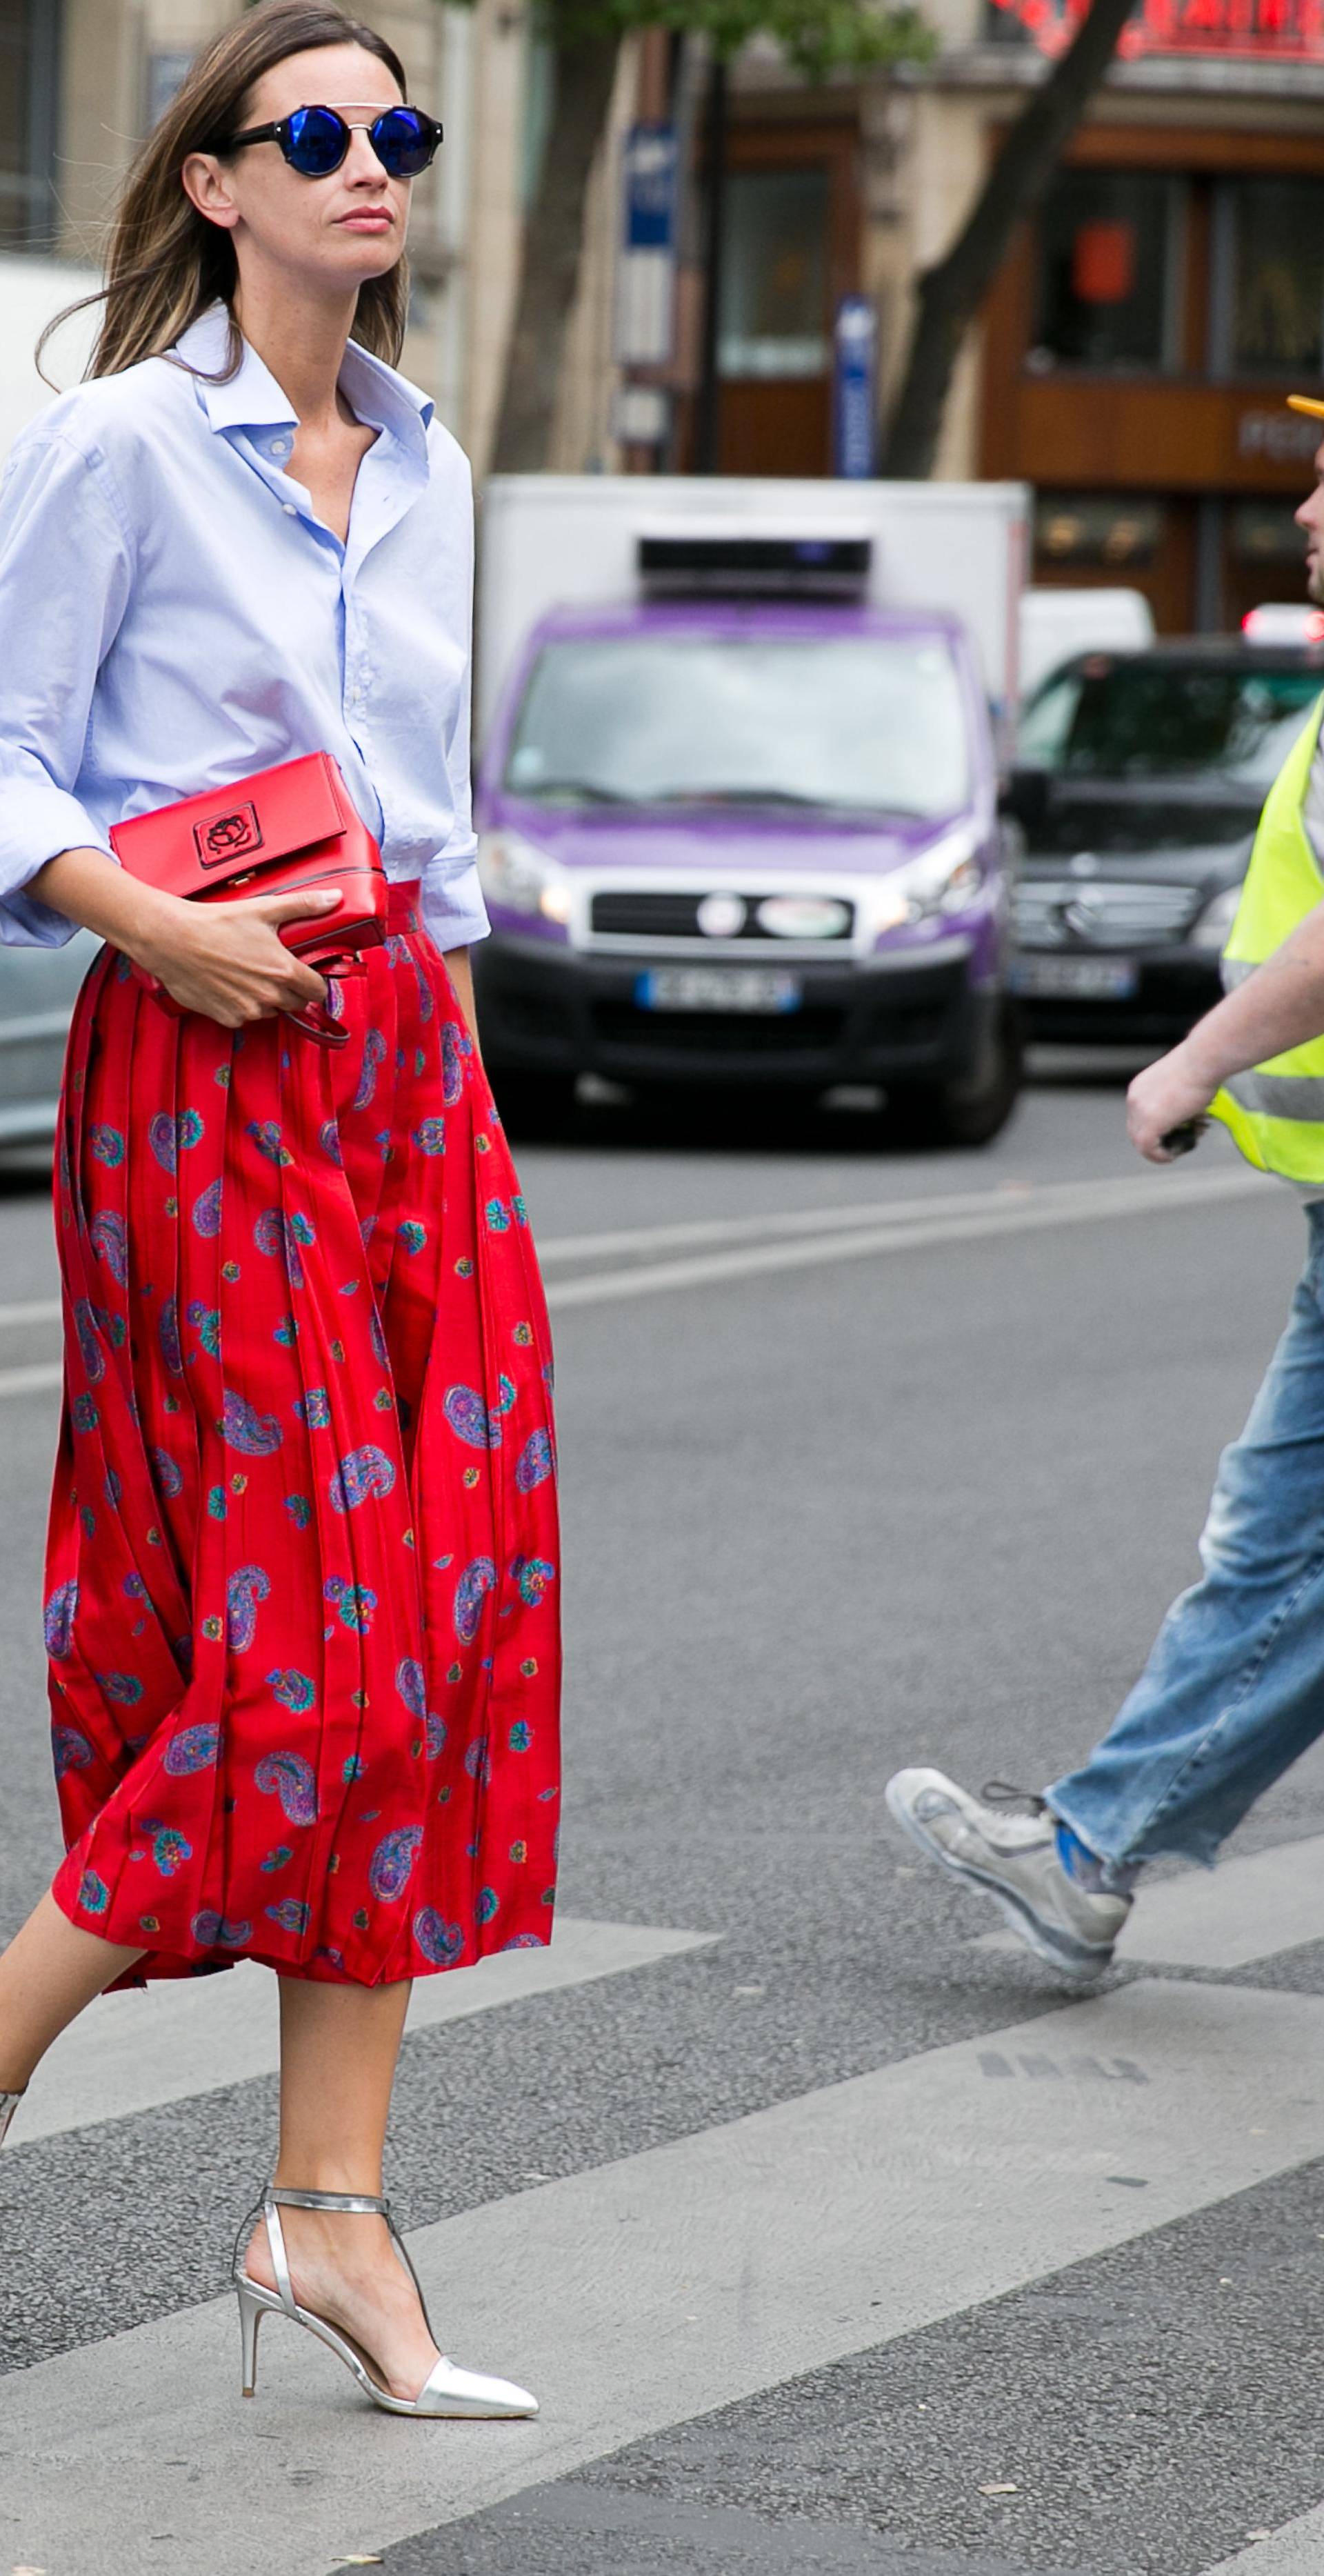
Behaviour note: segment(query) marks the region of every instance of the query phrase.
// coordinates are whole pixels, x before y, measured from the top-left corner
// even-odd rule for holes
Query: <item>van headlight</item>
[[[1198,949],[1221,952],[1230,934],[1241,899],[1243,889],[1240,882],[1217,893],[1199,915],[1189,935],[1190,944]]]
[[[569,923],[572,909],[572,887],[568,872],[521,836],[503,829],[481,835],[477,856],[479,879],[485,898],[499,910],[542,919],[562,929]]]
[[[984,880],[975,837],[968,829],[947,834],[918,858],[892,873],[875,890],[870,903],[875,934],[937,917],[948,917],[965,911],[978,899]]]

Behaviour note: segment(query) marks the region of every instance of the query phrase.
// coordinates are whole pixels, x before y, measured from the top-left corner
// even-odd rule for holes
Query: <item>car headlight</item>
[[[1190,944],[1199,949],[1221,951],[1229,936],[1242,896],[1242,885],[1238,882],[1215,895],[1200,914],[1190,933]]]
[[[571,884],[567,871],[516,833],[500,830],[482,835],[476,860],[483,894],[497,909],[540,918],[562,928],[570,921],[572,906]]]
[[[894,872],[875,889],[871,905],[875,934],[895,928],[915,925],[927,919],[954,915],[966,910],[978,898],[984,879],[973,833],[964,830],[946,835],[920,857]]]

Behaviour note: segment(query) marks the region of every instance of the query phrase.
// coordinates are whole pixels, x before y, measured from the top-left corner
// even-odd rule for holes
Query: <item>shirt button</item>
[[[289,454],[292,442],[287,438],[278,438],[271,442],[270,453],[276,457],[283,457]]]
[[[297,505],[290,502],[285,502],[282,506],[285,515],[297,515]]]

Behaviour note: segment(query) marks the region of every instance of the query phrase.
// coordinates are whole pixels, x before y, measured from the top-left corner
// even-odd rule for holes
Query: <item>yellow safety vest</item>
[[[1305,916],[1324,901],[1324,877],[1304,825],[1303,806],[1324,714],[1322,696],[1276,778],[1263,809],[1240,902],[1223,956],[1223,980],[1231,990],[1284,943]],[[1322,1034],[1230,1079],[1211,1104],[1211,1113],[1227,1127],[1240,1150],[1257,1167],[1300,1183],[1324,1185],[1324,1038]]]

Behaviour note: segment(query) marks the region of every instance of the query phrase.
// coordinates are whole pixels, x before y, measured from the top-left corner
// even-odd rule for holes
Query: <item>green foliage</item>
[[[915,5],[886,5],[886,0],[534,0],[534,23],[537,33],[558,50],[588,39],[622,36],[641,27],[658,26],[706,37],[718,55],[729,60],[756,34],[774,37],[796,69],[815,81],[835,70],[859,70],[867,66],[928,62],[938,50],[938,40]]]

